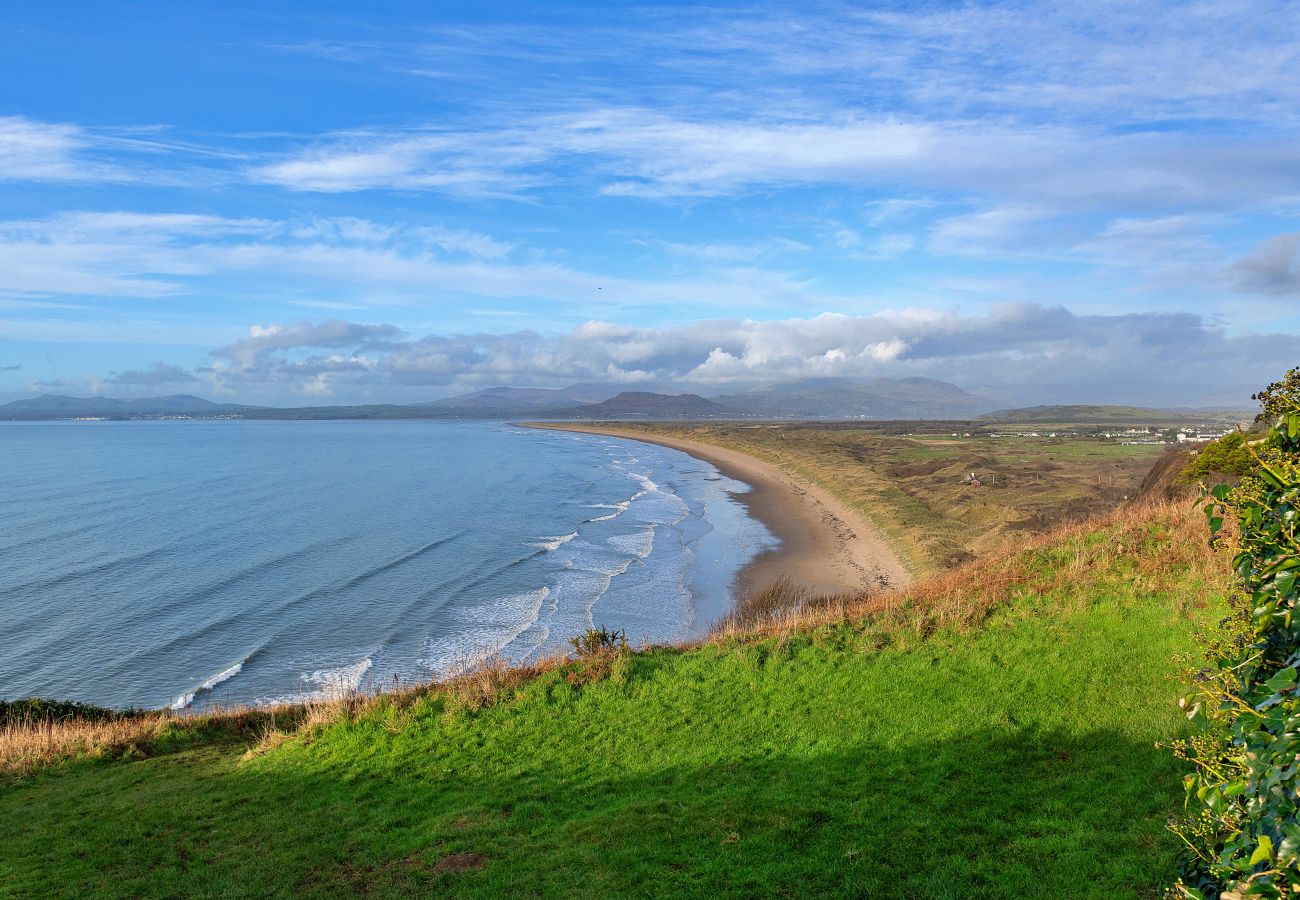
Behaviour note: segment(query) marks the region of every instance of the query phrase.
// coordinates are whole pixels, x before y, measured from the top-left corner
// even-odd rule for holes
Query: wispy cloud
[[[77,123],[43,121],[21,116],[0,116],[0,182],[8,181],[135,186],[139,185],[197,187],[231,181],[246,153],[233,147],[170,137],[164,129],[153,126],[130,126],[93,129]]]
[[[1043,233],[1042,224],[1052,217],[1050,212],[1040,207],[1025,205],[1005,205],[941,219],[934,224],[929,239],[929,249],[937,254],[979,257],[983,258],[1025,254],[1027,251],[1041,254],[1050,250],[1051,244]],[[1031,228],[1037,228],[1035,240],[1029,240],[1027,231]]]
[[[40,122],[23,117],[0,117],[0,181],[43,181],[68,182],[123,181],[130,176],[121,168],[94,158],[89,152],[93,142],[89,135],[77,125]]]
[[[311,39],[277,44],[275,49],[432,80],[462,103],[491,109],[492,99],[521,92],[529,107],[579,96],[620,105],[643,105],[650,96],[681,106],[709,96],[716,107],[751,114],[779,103],[796,110],[828,100],[839,105],[867,94],[894,107],[970,115],[1039,116],[1129,123],[1192,118],[1225,121],[1295,116],[1300,90],[1292,74],[1300,64],[1300,25],[1286,0],[1200,2],[1173,8],[1157,0],[1105,1],[1078,8],[1024,1],[884,8],[845,3],[822,6],[736,7],[629,7],[619,16],[581,23],[537,17],[528,23],[477,23],[474,28],[439,24],[393,39]]]
[[[288,282],[284,302],[328,308],[428,302],[433,298],[460,296],[501,299],[534,298],[567,304],[605,307],[706,301],[713,305],[778,306],[844,302],[818,291],[808,277],[746,265],[741,259],[716,257],[705,271],[685,277],[640,279],[581,270],[531,254],[515,260],[515,244],[483,233],[440,226],[385,224],[349,217],[277,221],[180,214],[114,213],[66,213],[49,219],[0,222],[0,296],[37,297],[71,296],[160,298],[193,293],[204,280],[258,276],[262,299],[274,299],[276,286]],[[335,293],[344,288],[364,303],[328,296],[303,299],[304,287]]]
[[[597,195],[659,201],[734,196],[772,188],[837,185],[863,191],[982,196],[1002,204],[1034,204],[1065,213],[1114,208],[1157,210],[1175,207],[1244,208],[1300,194],[1300,176],[1292,163],[1300,152],[1300,135],[1265,125],[1270,133],[1245,136],[1140,131],[1108,132],[1095,126],[939,119],[845,117],[840,110],[819,110],[820,121],[769,113],[762,117],[699,119],[655,109],[609,107],[580,113],[537,117],[528,122],[427,136],[396,131],[331,139],[279,161],[251,169],[250,176],[296,191],[424,190],[481,196],[526,196],[557,187]]]

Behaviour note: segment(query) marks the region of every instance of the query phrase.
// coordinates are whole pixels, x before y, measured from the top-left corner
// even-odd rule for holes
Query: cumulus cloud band
[[[225,393],[275,388],[352,399],[408,388],[428,389],[431,395],[494,384],[552,386],[580,380],[723,392],[772,382],[812,377],[921,376],[944,378],[1018,402],[1128,402],[1178,404],[1214,397],[1245,402],[1250,389],[1293,363],[1293,335],[1233,335],[1191,313],[1078,314],[1061,307],[1017,304],[1000,306],[983,315],[964,315],[932,309],[902,309],[860,316],[830,314],[773,321],[710,320],[672,328],[645,328],[593,320],[565,334],[546,335],[531,331],[410,337],[393,326],[332,321],[254,327],[246,338],[214,351],[215,364],[201,373]]]

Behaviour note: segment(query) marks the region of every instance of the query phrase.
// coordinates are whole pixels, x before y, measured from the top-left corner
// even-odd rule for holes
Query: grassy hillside
[[[609,653],[516,676],[493,669],[459,684],[280,715],[293,726],[256,735],[216,724],[145,718],[106,740],[112,747],[16,778],[0,790],[0,892],[15,896],[331,895],[578,896],[1154,897],[1171,876],[1175,847],[1164,821],[1181,806],[1180,770],[1158,742],[1183,734],[1174,657],[1189,648],[1193,627],[1217,613],[1226,585],[1226,565],[1205,547],[1203,520],[1184,504],[1133,510],[1024,544],[875,604],[831,610],[692,648]],[[11,726],[0,744],[0,760],[13,772],[58,741]]]
[[[1110,405],[1044,405],[1025,408],[999,410],[977,417],[980,422],[1068,425],[1091,424],[1181,425],[1190,422],[1210,422],[1228,425],[1253,418],[1255,412],[1247,408],[1199,410],[1180,409],[1166,410],[1141,407]]]
[[[1114,405],[1042,405],[1033,407],[999,410],[979,416],[977,420],[1004,423],[1040,423],[1063,424],[1069,423],[1106,424],[1147,424],[1183,421],[1189,418],[1187,414],[1149,408]]]

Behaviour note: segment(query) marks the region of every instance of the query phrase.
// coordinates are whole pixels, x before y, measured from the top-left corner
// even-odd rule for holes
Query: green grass
[[[980,594],[982,574],[1002,576],[988,616],[972,629],[930,631],[924,611],[905,609],[860,622],[838,621],[791,634],[730,640],[692,650],[660,649],[617,658],[603,679],[575,686],[562,668],[537,677],[474,713],[440,692],[402,704],[388,701],[255,755],[230,739],[132,760],[76,760],[0,790],[0,892],[12,896],[481,896],[572,896],[1155,897],[1172,876],[1175,847],[1164,821],[1181,807],[1180,769],[1158,742],[1182,734],[1174,656],[1190,647],[1193,624],[1214,615],[1217,583],[1185,547],[1167,557],[1186,530],[1133,520],[970,570],[969,592]],[[437,862],[458,851],[483,855],[482,869],[435,872]]]

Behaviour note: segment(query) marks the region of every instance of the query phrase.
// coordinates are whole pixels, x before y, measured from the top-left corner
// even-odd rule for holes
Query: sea
[[[709,464],[674,450],[624,439],[474,422],[172,420],[0,423],[0,700],[38,695],[115,707],[186,709],[293,701],[351,690],[370,691],[452,675],[494,656],[518,663],[569,649],[569,639],[595,626],[622,630],[633,645],[677,641],[700,635],[728,610],[737,571],[777,541],[738,499],[749,489]]]

